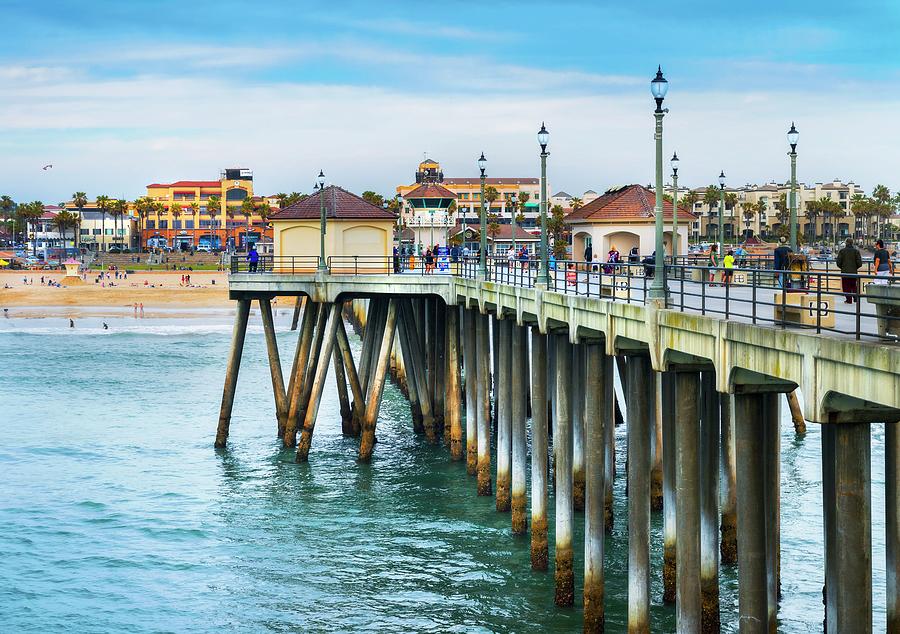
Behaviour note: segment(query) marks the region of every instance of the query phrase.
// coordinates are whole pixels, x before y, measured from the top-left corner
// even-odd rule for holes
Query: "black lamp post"
[[[327,271],[325,248],[326,222],[326,215],[324,193],[325,176],[321,169],[317,179],[317,183],[319,187],[320,209],[320,246],[319,271]]]
[[[480,230],[481,234],[480,239],[479,278],[483,280],[487,280],[486,254],[487,246],[487,234],[486,211],[484,196],[485,196],[486,161],[483,151],[477,162],[480,173]]]
[[[654,112],[655,124],[655,133],[654,137],[656,148],[655,156],[656,164],[655,229],[654,277],[649,293],[649,298],[666,303],[667,291],[665,280],[665,265],[663,206],[663,147],[662,143],[663,123],[663,118],[668,109],[661,108],[668,89],[668,83],[662,73],[660,66],[656,75],[651,82],[651,92],[656,104],[656,108]]]
[[[536,284],[540,284],[546,289],[549,285],[549,241],[548,236],[547,205],[548,204],[547,193],[546,165],[548,156],[547,147],[549,140],[549,133],[546,128],[543,122],[537,136],[538,142],[541,148],[541,181],[540,204],[541,230],[541,257],[539,273],[536,280]]]

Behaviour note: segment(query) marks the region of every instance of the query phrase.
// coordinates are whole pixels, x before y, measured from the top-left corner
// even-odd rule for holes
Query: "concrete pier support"
[[[447,343],[447,365],[445,407],[445,418],[449,429],[451,461],[463,460],[462,417],[461,388],[461,373],[459,314],[457,307],[453,306],[446,309]]]
[[[885,499],[886,514],[885,518],[886,538],[886,598],[887,634],[900,634],[900,600],[898,584],[900,580],[900,524],[898,524],[898,509],[900,509],[900,499],[897,494],[900,490],[900,471],[898,471],[898,449],[900,449],[900,436],[898,432],[899,422],[887,422],[885,426]]]
[[[478,359],[476,344],[476,321],[477,315],[476,311],[468,308],[463,311],[463,332],[465,379],[466,433],[466,470],[469,475],[475,475],[477,468],[477,450],[478,446],[477,435],[478,381],[477,377]]]
[[[555,566],[555,603],[559,606],[571,606],[574,602],[573,534],[574,517],[572,460],[573,452],[572,442],[573,422],[571,400],[574,396],[572,388],[572,366],[573,354],[571,345],[566,334],[553,335],[555,341],[557,362],[556,391],[556,424],[554,438],[555,470]]]
[[[391,299],[388,303],[386,318],[381,337],[381,343],[372,378],[371,388],[368,395],[359,451],[359,461],[364,462],[370,461],[375,441],[375,431],[377,418],[380,407],[391,348],[393,344],[396,322],[396,310],[397,300]]]
[[[250,299],[239,299],[238,303],[229,357],[224,386],[216,437],[214,445],[217,448],[225,448],[227,443],[236,386],[240,367],[250,308]]]
[[[834,425],[834,463],[823,467],[834,470],[833,510],[832,521],[825,525],[827,543],[834,545],[831,570],[826,570],[827,597],[827,629],[828,633],[849,632],[872,632],[871,519],[870,426],[866,423],[828,423]]]
[[[276,410],[277,426],[280,437],[283,433],[288,413],[288,407],[279,351],[275,331],[272,307],[270,298],[262,298],[258,299],[264,331]]]
[[[585,481],[585,455],[584,440],[586,384],[586,378],[584,346],[579,344],[573,346],[573,378],[572,401],[573,423],[573,494],[574,510],[579,511],[584,511]]]
[[[492,492],[491,470],[490,429],[490,357],[489,353],[490,348],[489,315],[483,314],[476,314],[476,323],[478,368],[477,377],[478,406],[477,419],[477,493],[481,496],[490,496]]]
[[[737,471],[737,517],[740,528],[737,535],[739,575],[739,625],[741,634],[763,634],[768,632],[767,552],[766,545],[765,484],[765,457],[760,448],[764,446],[764,422],[765,411],[763,394],[737,394],[733,395],[733,418]]]
[[[663,440],[663,509],[664,513],[663,524],[664,549],[663,558],[663,602],[674,603],[676,598],[676,469],[675,392],[675,376],[673,372],[661,372],[660,394]]]
[[[678,633],[693,633],[702,631],[701,570],[701,510],[700,489],[701,485],[700,442],[700,373],[691,371],[675,373],[675,388],[676,410],[675,416],[677,541],[676,546],[676,623]]]
[[[612,358],[604,354],[603,346],[598,343],[585,344],[585,375],[587,379],[585,387],[585,502],[584,607],[584,632],[596,633],[604,631],[605,623],[604,600],[605,586],[604,563],[604,544],[605,522],[604,516],[605,496],[605,427],[614,425],[612,394]]]
[[[498,374],[495,380],[495,397],[498,414],[497,421],[497,443],[496,510],[500,512],[509,512],[511,507],[511,446],[512,402],[511,327],[512,323],[510,319],[499,319],[494,322],[498,332],[498,348],[497,352],[498,364]]]
[[[611,532],[613,527],[614,518],[613,497],[613,488],[616,470],[616,459],[615,430],[616,424],[604,426],[605,468],[604,523],[607,532]],[[610,382],[612,393],[612,398],[614,410],[614,417],[621,417],[618,407],[618,402],[614,388],[614,379],[610,377]]]
[[[295,459],[297,463],[307,462],[321,397],[327,377],[328,370],[336,337],[337,323],[341,319],[341,305],[337,302],[322,310],[328,314],[328,323],[320,335],[323,341],[311,386],[308,404],[305,411],[304,419]]]
[[[511,323],[511,371],[510,380],[512,396],[511,410],[512,480],[511,490],[512,530],[513,534],[524,534],[527,530],[526,509],[527,505],[526,482],[527,453],[526,420],[526,404],[528,385],[528,377],[521,369],[527,367],[527,329]]]
[[[627,360],[625,385],[627,393],[626,401],[628,470],[628,542],[629,546],[628,569],[628,633],[649,633],[649,579],[650,571],[649,552],[650,508],[650,472],[651,452],[650,441],[655,413],[654,400],[655,382],[649,356],[633,355]]]
[[[539,329],[536,325],[531,331],[531,346],[532,400],[534,404],[532,415],[531,507],[531,565],[533,570],[548,570],[548,565],[548,455],[548,393],[547,371],[548,367],[547,348],[547,336],[540,333]]]
[[[699,441],[700,467],[699,485],[700,489],[700,581],[702,610],[701,631],[705,633],[715,633],[720,631],[719,593],[719,483],[720,399],[717,390],[715,372],[708,371],[701,374],[701,415]]]
[[[341,355],[343,367],[350,387],[352,416],[351,421],[351,435],[355,437],[360,434],[365,405],[365,396],[362,389],[343,320],[340,320],[337,325],[336,335],[338,347]]]
[[[651,436],[651,456],[650,488],[651,511],[658,511],[663,510],[663,434],[662,389],[663,373],[655,373],[655,380],[654,391],[655,395],[654,406],[654,424]]]
[[[780,597],[780,406],[780,393],[766,393],[763,398],[764,453],[765,459],[765,495],[767,566],[767,599],[769,632],[777,631],[777,610]]]
[[[720,490],[721,521],[720,526],[720,547],[721,565],[737,565],[737,514],[735,437],[732,416],[732,396],[728,394],[719,394],[720,406],[720,441],[721,445]]]

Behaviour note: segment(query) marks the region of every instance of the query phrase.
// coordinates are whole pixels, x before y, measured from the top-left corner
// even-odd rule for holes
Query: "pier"
[[[396,380],[409,399],[412,427],[433,443],[446,442],[451,458],[473,478],[473,494],[495,496],[497,512],[510,514],[510,534],[531,533],[531,569],[555,571],[555,604],[569,607],[583,591],[585,632],[604,631],[604,541],[608,536],[616,411],[624,408],[627,429],[628,533],[628,632],[650,632],[650,516],[662,504],[665,546],[664,600],[675,602],[678,632],[719,632],[719,566],[738,565],[740,632],[775,632],[780,572],[779,412],[786,405],[800,424],[821,424],[825,561],[824,618],[828,632],[900,632],[897,580],[900,531],[898,524],[897,422],[900,418],[900,347],[876,335],[874,310],[855,306],[856,315],[823,309],[820,275],[811,323],[786,325],[787,293],[774,297],[771,275],[762,270],[739,288],[708,287],[683,265],[665,266],[671,297],[665,306],[647,299],[641,277],[626,272],[616,280],[588,270],[558,271],[549,287],[538,285],[528,269],[494,267],[487,277],[463,263],[445,274],[425,275],[399,271],[395,261],[330,261],[327,270],[315,271],[306,260],[277,260],[251,274],[234,262],[228,290],[238,305],[215,444],[226,447],[249,310],[254,301],[260,305],[268,348],[277,418],[272,427],[283,446],[296,450],[296,462],[306,462],[315,451],[314,433],[319,398],[333,362],[346,435],[359,438],[358,460],[366,463],[374,453],[381,394],[388,379]],[[887,623],[872,623],[870,424],[886,423]],[[296,352],[288,378],[282,375],[271,314],[272,298],[298,297]],[[584,521],[584,588],[575,588],[573,526]],[[344,318],[361,327],[363,346],[358,362],[350,352]],[[548,489],[555,488],[554,546],[551,559],[547,527]],[[624,389],[625,404],[617,403],[613,385],[617,373]],[[528,473],[531,484],[530,513],[525,493]],[[496,437],[496,463],[492,465],[491,438]]]

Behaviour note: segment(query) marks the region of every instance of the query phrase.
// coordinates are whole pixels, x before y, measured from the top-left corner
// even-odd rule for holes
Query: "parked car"
[[[107,250],[108,253],[129,253],[130,249],[124,245],[111,245]]]
[[[212,252],[212,249],[210,245],[205,243],[201,243],[196,247],[196,251],[199,252],[204,252],[208,253]]]

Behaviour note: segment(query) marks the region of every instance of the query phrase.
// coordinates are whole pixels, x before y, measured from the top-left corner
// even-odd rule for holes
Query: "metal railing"
[[[689,264],[666,264],[664,277],[669,291],[667,307],[672,310],[718,316],[741,322],[805,329],[819,333],[895,342],[900,341],[900,284],[893,283],[896,278],[873,275],[869,272],[852,275],[833,270],[834,264],[803,271],[785,271],[764,267],[765,262],[757,262],[758,266],[726,268]],[[645,304],[652,283],[655,265],[651,259],[641,263],[627,262],[610,263],[562,260],[550,263],[548,291],[629,303]],[[452,275],[470,279],[479,279],[480,262],[478,256],[426,258],[418,255],[392,256],[332,256],[327,259],[327,271],[333,275]],[[538,258],[516,259],[500,256],[486,257],[486,279],[492,282],[528,288],[535,287],[540,265]],[[318,270],[319,258],[315,256],[261,256],[254,270],[246,257],[231,258],[231,273],[247,272],[291,274],[313,274]]]

